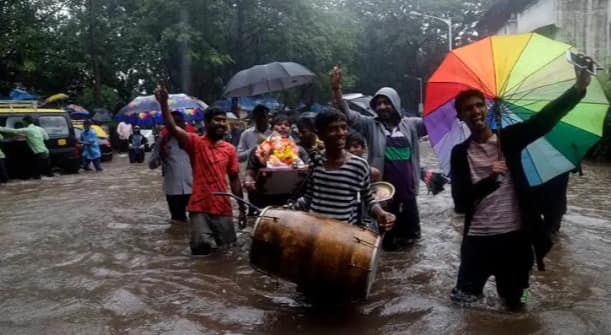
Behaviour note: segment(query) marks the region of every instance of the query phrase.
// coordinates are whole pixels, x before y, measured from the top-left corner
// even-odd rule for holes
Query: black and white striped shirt
[[[344,221],[353,224],[359,224],[360,201],[364,202],[366,210],[371,210],[374,198],[370,181],[370,169],[368,164],[363,158],[352,155],[342,166],[334,170],[328,170],[322,165],[318,165],[314,166],[311,174],[306,183],[305,195],[296,202],[297,208],[327,216],[340,221]]]

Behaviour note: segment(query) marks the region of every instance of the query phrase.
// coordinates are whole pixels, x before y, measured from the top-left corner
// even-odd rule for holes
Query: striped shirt
[[[371,188],[369,166],[364,159],[350,154],[350,158],[341,166],[334,170],[328,170],[322,165],[315,165],[310,176],[306,182],[306,188],[304,196],[298,200],[296,204],[298,208],[315,213],[324,215],[340,221],[344,221],[353,224],[360,224],[359,219],[361,207],[361,200],[366,205],[366,210],[371,210],[374,198],[373,193]]]
[[[519,230],[521,226],[520,211],[518,203],[517,195],[515,191],[511,175],[508,171],[504,177],[500,187],[482,199],[480,203],[476,205],[468,235],[475,236],[484,236],[497,235]],[[493,162],[498,160],[497,138],[494,134],[487,142],[483,143],[471,142],[467,151],[472,181],[474,184],[491,175]]]

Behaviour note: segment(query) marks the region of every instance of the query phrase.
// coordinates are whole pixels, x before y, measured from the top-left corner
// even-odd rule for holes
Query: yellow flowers
[[[259,160],[268,167],[282,167],[293,166],[291,165],[302,163],[301,159],[299,157],[299,150],[293,141],[288,138],[282,138],[278,133],[273,133],[270,137],[263,141],[256,149],[256,155]]]

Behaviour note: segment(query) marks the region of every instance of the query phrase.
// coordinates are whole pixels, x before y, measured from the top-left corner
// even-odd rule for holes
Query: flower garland
[[[302,160],[299,157],[299,152],[298,148],[293,141],[288,138],[282,138],[278,133],[274,132],[268,138],[258,145],[255,154],[260,161],[268,167],[289,167],[295,165],[303,164]]]

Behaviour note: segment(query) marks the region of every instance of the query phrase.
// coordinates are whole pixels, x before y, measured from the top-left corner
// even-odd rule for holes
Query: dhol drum
[[[376,182],[371,184],[371,187],[374,193],[374,201],[384,207],[388,204],[389,200],[393,199],[395,192],[395,187],[391,184],[387,182]]]
[[[280,208],[267,207],[259,214],[252,233],[252,244],[250,252],[250,263],[255,269],[297,284],[307,291],[331,293],[338,297],[353,299],[363,299],[368,297],[375,276],[381,239],[378,234],[365,228],[345,223],[318,215]]]

